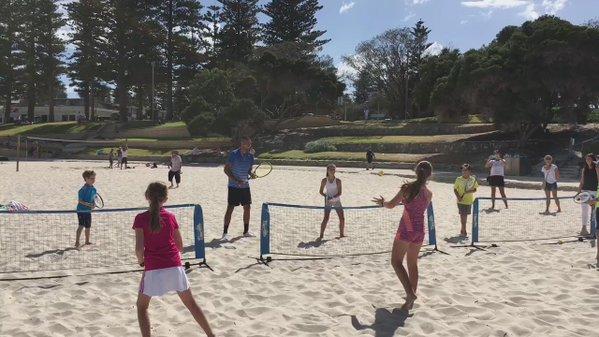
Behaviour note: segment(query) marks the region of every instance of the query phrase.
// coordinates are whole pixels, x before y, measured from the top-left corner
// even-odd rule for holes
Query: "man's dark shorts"
[[[228,204],[231,206],[237,206],[241,205],[243,206],[252,204],[250,188],[242,188],[228,187]]]

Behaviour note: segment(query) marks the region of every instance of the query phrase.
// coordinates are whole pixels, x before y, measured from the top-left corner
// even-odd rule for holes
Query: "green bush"
[[[307,143],[305,146],[305,152],[308,153],[324,152],[329,151],[337,151],[337,148],[329,142],[328,141],[320,140],[315,140],[317,141],[312,141]]]
[[[194,118],[191,122],[187,123],[187,127],[189,131],[192,136],[204,136],[208,134],[212,129],[213,125],[215,121],[215,116],[210,112],[207,111],[202,113],[198,116]]]
[[[182,114],[182,118],[186,123],[190,123],[194,119],[202,114],[202,113],[207,112],[212,110],[210,106],[206,102],[203,98],[198,98],[191,102],[191,104],[183,110]]]

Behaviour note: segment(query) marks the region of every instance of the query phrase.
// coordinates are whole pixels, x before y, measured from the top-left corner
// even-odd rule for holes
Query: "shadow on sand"
[[[365,325],[360,322],[355,315],[351,315],[351,322],[353,327],[358,331],[368,329],[374,330],[376,337],[390,337],[394,336],[395,332],[399,327],[403,327],[407,318],[413,316],[406,311],[395,308],[391,313],[388,309],[382,308],[376,308],[375,315],[375,321],[369,325]]]

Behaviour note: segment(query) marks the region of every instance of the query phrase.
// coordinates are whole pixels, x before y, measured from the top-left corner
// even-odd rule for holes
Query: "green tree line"
[[[599,108],[599,26],[595,20],[585,25],[577,25],[553,16],[543,16],[533,21],[528,21],[519,26],[508,26],[502,29],[488,45],[462,53],[456,49],[445,48],[435,56],[426,52],[429,30],[419,21],[414,28],[392,29],[358,45],[354,55],[346,57],[346,62],[356,71],[352,76],[357,101],[367,106],[377,104],[395,118],[405,118],[437,116],[440,120],[455,121],[466,115],[480,114],[509,131],[517,132],[522,143],[552,122],[585,123],[592,109]]]

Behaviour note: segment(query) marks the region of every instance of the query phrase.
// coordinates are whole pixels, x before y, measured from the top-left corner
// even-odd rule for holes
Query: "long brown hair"
[[[425,184],[427,180],[432,174],[432,164],[427,161],[422,161],[417,164],[415,170],[416,176],[416,180],[411,182],[404,183],[401,187],[400,192],[404,198],[405,202],[410,202],[417,196],[421,189]]]
[[[598,160],[597,159],[596,155],[592,153],[587,153],[589,154],[585,155],[584,164],[583,168],[585,173],[586,173],[589,171],[595,171],[597,165],[594,163]],[[586,161],[587,158],[589,158],[593,161],[592,162],[590,169]]]
[[[335,165],[331,163],[332,164],[328,164],[326,168],[326,172],[325,179],[326,177],[328,182],[329,174],[329,169],[336,169],[336,166]]]
[[[149,206],[149,210],[151,217],[150,230],[154,233],[158,232],[162,229],[162,225],[160,215],[160,210],[161,204],[167,200],[168,194],[168,189],[166,185],[160,182],[155,182],[149,184],[146,190],[145,195],[150,204]]]

